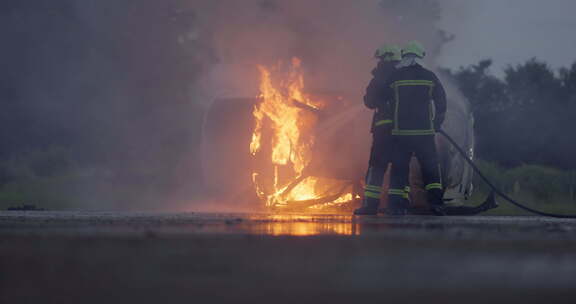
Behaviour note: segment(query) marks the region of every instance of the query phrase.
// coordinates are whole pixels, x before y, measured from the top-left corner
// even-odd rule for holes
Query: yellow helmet
[[[420,43],[416,41],[412,41],[407,44],[402,50],[402,57],[407,55],[410,54],[416,55],[417,57],[421,58],[425,57],[426,53],[426,52],[424,48]]]
[[[376,58],[380,58],[387,61],[397,61],[401,60],[401,48],[396,45],[383,45],[383,46],[376,50],[375,56]]]

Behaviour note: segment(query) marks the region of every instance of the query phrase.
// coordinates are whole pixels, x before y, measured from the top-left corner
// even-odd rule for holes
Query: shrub
[[[535,203],[555,203],[576,202],[576,172],[572,171],[565,171],[549,167],[537,165],[524,165],[509,169],[502,168],[494,163],[478,160],[477,164],[480,170],[499,188],[503,191],[515,197],[521,197]],[[483,194],[489,193],[491,189],[476,175],[474,181],[477,191]]]

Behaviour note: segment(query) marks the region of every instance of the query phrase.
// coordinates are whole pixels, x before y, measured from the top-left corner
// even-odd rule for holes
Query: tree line
[[[531,59],[521,64],[506,67],[502,79],[490,73],[491,60],[483,60],[476,64],[456,70],[443,70],[443,74],[452,79],[463,94],[469,100],[475,119],[475,129],[477,140],[477,157],[509,168],[524,165],[536,164],[571,170],[576,169],[576,118],[576,62],[570,67],[556,71],[544,62],[537,59]]]

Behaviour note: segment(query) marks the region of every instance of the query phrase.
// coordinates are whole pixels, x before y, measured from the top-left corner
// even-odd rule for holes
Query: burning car
[[[300,59],[293,58],[289,64],[281,64],[272,67],[258,66],[260,77],[259,96],[252,98],[231,98],[215,100],[207,112],[203,133],[203,160],[205,181],[208,187],[234,201],[251,204],[255,210],[264,210],[278,212],[311,212],[348,213],[357,206],[362,197],[364,173],[366,169],[370,143],[369,126],[369,113],[360,102],[349,96],[332,92],[310,92],[306,90]],[[447,142],[438,137],[438,144],[444,183],[447,187],[447,197],[453,199],[464,199],[472,192],[471,173]],[[471,157],[474,149],[472,119],[466,103],[451,99],[445,127],[463,147],[467,148]],[[415,160],[412,165],[411,184],[416,191],[411,192],[411,200],[414,206],[425,206],[425,193],[422,189],[418,164]]]

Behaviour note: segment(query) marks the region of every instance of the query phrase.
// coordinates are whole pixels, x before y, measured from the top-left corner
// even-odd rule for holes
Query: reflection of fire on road
[[[312,97],[304,91],[304,82],[300,59],[294,58],[290,65],[279,64],[271,68],[259,66],[261,78],[260,87],[260,96],[253,112],[255,125],[250,146],[250,151],[255,161],[252,176],[253,183],[258,197],[270,208],[281,210],[315,211],[349,204],[355,197],[352,184],[337,179],[315,176],[309,168],[313,158],[313,150],[316,138],[315,133],[320,113],[327,105],[324,100]]]
[[[360,235],[360,225],[351,221],[350,216],[336,216],[328,218],[318,218],[317,216],[303,215],[285,215],[277,214],[268,216],[264,222],[260,225],[254,225],[250,230],[255,233],[259,233],[277,236],[283,235],[298,236],[309,236],[325,234],[342,235]]]

